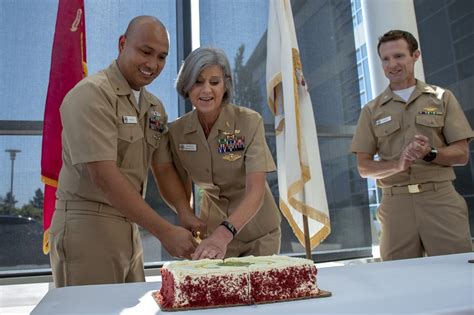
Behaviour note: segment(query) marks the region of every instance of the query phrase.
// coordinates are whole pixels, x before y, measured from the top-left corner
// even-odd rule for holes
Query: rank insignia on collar
[[[224,155],[223,158],[225,160],[232,162],[237,160],[241,158],[242,156],[240,154],[236,154],[230,153],[231,154]]]
[[[162,133],[166,130],[166,125],[163,117],[162,116],[160,112],[154,110],[150,110],[149,113],[149,128],[152,130]]]
[[[242,135],[240,135],[240,129],[239,131],[238,129],[233,132],[221,132],[223,133],[219,136],[218,143],[218,152],[222,154],[230,152],[241,151],[245,149],[245,137]]]

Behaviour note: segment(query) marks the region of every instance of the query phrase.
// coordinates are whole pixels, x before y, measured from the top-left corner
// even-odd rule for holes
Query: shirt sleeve
[[[172,156],[172,154],[170,148],[169,133],[167,132],[162,135],[162,136],[159,147],[154,151],[153,156],[152,158],[153,162],[160,163],[166,163],[171,162],[173,161]]]
[[[360,153],[377,154],[377,140],[373,131],[371,117],[368,105],[366,105],[362,110],[351,145],[351,152],[355,153],[362,152]]]
[[[276,170],[276,166],[274,162],[270,151],[266,142],[265,135],[263,120],[259,114],[256,129],[254,134],[252,138],[248,143],[247,150],[245,154],[245,161],[246,173],[257,172],[271,172]]]
[[[443,133],[448,144],[457,141],[465,139],[469,141],[474,137],[474,132],[471,127],[459,103],[456,98],[451,91],[445,90],[443,97],[445,104],[445,112],[446,110],[445,119]]]
[[[185,168],[184,168],[178,155],[176,151],[176,146],[173,138],[170,131],[169,131],[168,136],[168,147],[171,157],[171,161],[173,162],[178,175],[183,183],[187,182],[189,177],[188,173]]]
[[[86,83],[78,86],[68,93],[60,109],[63,128],[62,136],[63,146],[66,146],[73,165],[90,162],[98,161],[111,160],[116,161],[117,157],[117,136],[116,117],[114,107],[112,103],[98,87],[90,83]]]

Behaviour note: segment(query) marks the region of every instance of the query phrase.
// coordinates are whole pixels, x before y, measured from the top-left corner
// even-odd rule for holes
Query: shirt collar
[[[116,60],[114,60],[110,66],[105,70],[105,72],[117,96],[118,95],[128,95],[132,97],[132,90],[128,82],[125,78],[121,72],[119,68]],[[140,90],[140,96],[141,100],[140,109],[141,114],[145,113],[151,105],[157,105],[157,104],[145,88],[143,86]]]
[[[132,92],[130,87],[127,81],[121,72],[116,61],[114,60],[110,66],[105,70],[105,72],[113,88],[116,95],[130,95]]]
[[[436,94],[436,92],[434,88],[426,83],[419,80],[418,79],[416,85],[415,89],[410,97],[410,102],[415,99],[422,94]],[[392,100],[395,100],[403,102],[405,102],[389,88],[391,87],[389,85],[380,96],[378,102],[381,107]]]
[[[221,104],[221,111],[214,125],[213,130],[209,136],[209,137],[217,130],[219,134],[221,131],[228,132],[234,132],[235,122],[235,115],[233,114],[232,105],[228,104]],[[184,133],[187,134],[198,131],[200,127],[201,128],[196,109],[194,109],[187,118],[187,121],[184,129]]]

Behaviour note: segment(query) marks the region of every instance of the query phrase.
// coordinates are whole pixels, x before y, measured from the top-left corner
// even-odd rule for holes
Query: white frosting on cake
[[[306,259],[275,255],[271,256],[260,256],[234,257],[223,260],[212,259],[205,259],[194,261],[190,260],[169,262],[162,266],[173,274],[175,281],[182,282],[187,277],[201,276],[210,274],[217,275],[237,275],[244,274],[255,271],[265,271],[272,268],[279,268],[300,266],[309,265],[314,265],[313,261]]]

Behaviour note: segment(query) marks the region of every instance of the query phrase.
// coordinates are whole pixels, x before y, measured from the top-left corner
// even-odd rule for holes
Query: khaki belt
[[[441,188],[450,186],[453,183],[450,181],[443,182],[436,182],[419,184],[415,184],[404,186],[397,186],[385,188],[381,188],[384,195],[408,194],[413,194],[420,193],[428,191],[435,191]]]
[[[121,217],[126,218],[120,211],[108,205],[101,203],[89,201],[83,201],[61,200],[56,200],[55,206],[56,210],[61,210],[65,211],[72,210],[78,210],[89,211],[98,213],[102,213],[109,214]]]

